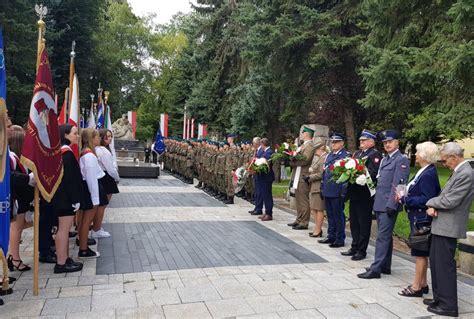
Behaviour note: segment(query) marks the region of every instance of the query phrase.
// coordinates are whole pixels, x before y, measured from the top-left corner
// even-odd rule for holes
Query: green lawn
[[[399,214],[396,225],[394,230],[395,234],[401,237],[406,238],[408,237],[410,229],[409,221],[405,210]],[[274,183],[272,188],[274,197],[285,197],[288,189],[289,181],[285,180],[278,183]],[[438,168],[438,174],[441,186],[442,189],[448,178],[451,173],[448,169],[444,168]],[[470,231],[474,230],[474,219],[469,219],[468,224],[468,228]],[[411,177],[415,174],[418,168],[411,168]],[[346,202],[345,210],[345,214],[348,215],[348,202]],[[474,201],[471,205],[471,212],[474,213]],[[287,175],[290,176],[290,173]]]

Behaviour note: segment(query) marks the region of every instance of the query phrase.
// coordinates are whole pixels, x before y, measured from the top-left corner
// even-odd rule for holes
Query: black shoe
[[[346,256],[352,256],[356,255],[356,251],[351,248],[352,249],[346,250],[348,251],[341,252],[341,255]]]
[[[308,226],[306,226],[298,224],[298,225],[293,226],[292,229],[297,230],[307,230],[308,228]]]
[[[377,273],[371,270],[369,270],[364,273],[358,274],[357,276],[362,279],[372,279],[381,278],[381,277],[380,273]]]
[[[88,246],[91,246],[96,244],[96,240],[92,238],[88,238],[87,243]],[[75,240],[76,246],[80,246],[80,243],[79,238],[76,238],[76,242]]]
[[[252,215],[263,215],[263,212],[261,211],[254,211],[254,212],[250,214]]]
[[[454,317],[458,317],[458,311],[456,310],[447,310],[440,307],[439,304],[438,305],[428,306],[427,309],[430,312],[437,314],[437,315]]]
[[[224,202],[224,204],[230,205],[228,204],[234,204],[234,197],[232,196],[233,197],[228,197]]]
[[[332,248],[337,248],[344,247],[344,243],[343,242],[339,243],[334,242],[334,243],[329,244],[329,247]]]
[[[77,231],[70,231],[69,234],[69,238],[73,238],[77,236],[78,235]]]
[[[318,243],[325,244],[331,244],[335,242],[333,241],[328,238],[324,238],[326,239],[318,240]]]
[[[391,275],[391,270],[382,270],[381,273],[387,275]],[[369,267],[365,267],[366,272],[367,271],[369,271],[372,269]]]
[[[255,212],[255,210],[252,210],[247,212],[250,214],[251,214]]]
[[[424,294],[428,294],[429,292],[429,286],[424,286],[426,287],[422,287],[422,293]]]
[[[44,255],[40,255],[39,258],[39,262],[43,263],[47,263],[56,264],[57,262],[56,255],[52,254],[48,254]]]
[[[322,238],[323,232],[322,230],[320,233],[316,234],[312,233],[314,232],[309,233],[309,237],[316,238]]]
[[[291,223],[287,224],[288,226],[293,227],[298,225],[298,223],[296,222]]]
[[[54,268],[54,273],[65,273],[76,272],[82,270],[83,266],[83,264],[81,263],[77,263],[75,262],[69,263],[66,261],[67,262],[63,265],[56,264]]]
[[[95,252],[88,247],[86,250],[79,250],[78,257],[81,258],[96,258],[100,256],[100,254],[99,252]]]
[[[433,299],[432,299],[427,298],[423,300],[423,304],[427,305],[428,306],[436,306],[440,303],[439,302]]]
[[[366,254],[358,253],[357,253],[351,257],[351,260],[355,261],[362,260],[366,258]]]

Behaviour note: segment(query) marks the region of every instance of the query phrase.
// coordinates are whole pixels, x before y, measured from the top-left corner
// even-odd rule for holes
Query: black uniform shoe
[[[438,305],[428,306],[427,309],[430,312],[437,314],[437,315],[454,317],[458,317],[458,311],[456,310],[447,310],[440,307],[439,304]]]
[[[76,272],[82,270],[83,266],[83,264],[74,262],[73,263],[69,263],[66,261],[67,262],[63,265],[56,264],[54,268],[54,273],[65,273]]]
[[[357,253],[351,257],[351,260],[358,261],[358,260],[362,260],[366,258],[366,255],[361,253]]]
[[[292,229],[297,230],[307,230],[308,228],[308,226],[306,226],[298,224],[298,225],[293,226]]]
[[[369,270],[364,273],[358,274],[357,276],[362,279],[374,279],[381,278],[381,277],[380,273],[375,272],[371,270]]]
[[[333,241],[328,238],[324,238],[326,239],[318,240],[318,243],[325,244],[331,244],[335,241]]]
[[[252,210],[247,212],[250,214],[251,214],[255,212],[255,210]]]
[[[439,302],[433,299],[430,299],[428,298],[423,300],[423,304],[430,306],[435,306],[439,304]]]
[[[293,227],[298,225],[298,223],[296,222],[291,223],[287,224],[288,226]]]
[[[52,263],[56,264],[57,260],[55,255],[51,253],[50,254],[40,255],[39,258],[39,262],[44,263]]]
[[[346,256],[352,256],[356,255],[356,251],[352,249],[349,249],[349,250],[342,252],[341,251],[341,255]]]
[[[330,246],[328,247],[333,248],[337,248],[344,247],[344,243],[343,242],[339,243],[335,242],[328,245]]]
[[[254,211],[254,212],[250,214],[252,215],[263,215],[263,212],[261,211]]]
[[[391,274],[391,270],[382,270],[381,273],[386,275],[390,275]],[[365,271],[368,271],[372,269],[369,267],[364,268],[367,270]]]

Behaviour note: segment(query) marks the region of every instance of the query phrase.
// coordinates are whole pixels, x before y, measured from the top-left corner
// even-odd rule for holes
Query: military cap
[[[309,133],[311,136],[314,136],[315,130],[312,129],[306,126],[303,127],[303,132]]]
[[[333,132],[329,134],[329,137],[331,141],[343,141],[345,140],[345,136],[343,134],[335,132]]]
[[[232,137],[230,138],[235,138],[236,136],[236,134],[234,133],[229,133],[228,135],[227,133],[227,138]]]
[[[397,139],[401,136],[400,135],[398,131],[389,129],[390,130],[385,130],[379,133],[380,139],[383,142],[392,140]]]
[[[374,132],[364,129],[361,134],[359,140],[365,140],[370,139],[377,140],[377,136]]]

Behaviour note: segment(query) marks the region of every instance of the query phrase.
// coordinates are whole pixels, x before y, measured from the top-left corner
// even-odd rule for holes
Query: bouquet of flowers
[[[299,154],[296,145],[284,142],[280,145],[277,145],[275,153],[272,154],[271,159],[273,161],[279,160],[283,161],[287,161],[292,159],[298,161],[307,159],[303,155]]]
[[[375,185],[373,182],[365,164],[365,160],[350,158],[344,158],[346,159],[339,160],[329,167],[329,169],[332,173],[332,177],[331,180],[339,184],[346,182],[363,186],[367,185],[371,193],[375,194]]]
[[[254,158],[251,163],[248,170],[251,174],[265,174],[269,172],[269,165],[266,159],[264,158]]]

